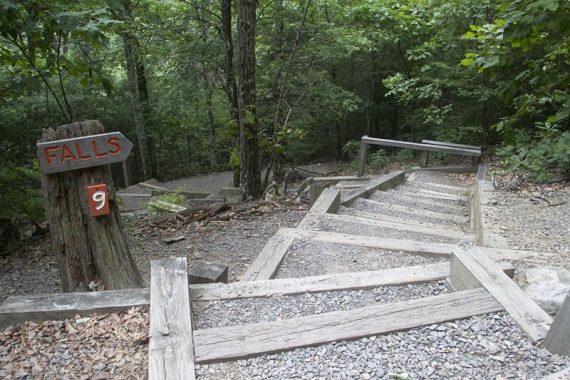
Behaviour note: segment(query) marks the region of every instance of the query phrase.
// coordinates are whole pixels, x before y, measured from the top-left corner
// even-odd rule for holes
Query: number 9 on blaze
[[[88,199],[89,207],[89,211],[91,216],[100,216],[107,215],[111,212],[109,210],[108,193],[107,184],[99,184],[97,185],[87,186]]]

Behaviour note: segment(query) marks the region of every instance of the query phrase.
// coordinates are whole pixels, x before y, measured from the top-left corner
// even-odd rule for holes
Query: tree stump
[[[42,188],[46,201],[46,209],[50,226],[52,244],[57,259],[63,292],[87,291],[91,282],[102,285],[106,289],[119,289],[144,287],[144,282],[129,251],[122,225],[113,187],[109,164],[89,168],[58,173],[41,175]],[[47,142],[104,133],[104,126],[95,119],[61,126],[55,129],[44,129],[40,142]],[[108,190],[109,215],[91,217],[89,211],[87,186],[106,183]]]

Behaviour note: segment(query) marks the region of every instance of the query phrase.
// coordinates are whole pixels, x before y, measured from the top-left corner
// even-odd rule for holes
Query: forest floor
[[[105,314],[83,318],[78,317],[63,321],[51,321],[38,324],[29,322],[0,331],[0,378],[73,378],[98,379],[145,378],[147,370],[148,309],[140,308],[126,312]],[[291,199],[276,199],[253,209],[255,212],[243,215],[237,214],[228,220],[213,220],[206,225],[199,223],[185,223],[175,218],[143,213],[124,221],[132,253],[147,282],[150,259],[172,256],[186,256],[190,267],[198,260],[214,261],[228,265],[230,281],[237,281],[271,236],[281,227],[294,227],[303,217],[307,208],[306,203],[300,204]],[[528,181],[524,176],[508,174],[495,174],[497,186],[497,207],[502,211],[494,222],[499,225],[511,248],[551,252],[556,254],[547,261],[515,262],[517,270],[539,265],[560,265],[570,270],[570,183],[538,185]],[[49,236],[37,237],[26,233],[25,238],[16,250],[0,258],[0,303],[9,295],[60,292],[56,259],[52,253]],[[175,236],[184,236],[183,240],[168,245],[163,240]],[[437,287],[418,291],[427,294],[444,291]],[[462,181],[472,180],[468,174],[454,177]],[[201,373],[208,375],[208,366],[202,366]],[[322,302],[317,298],[309,303]],[[399,298],[398,290],[394,297]]]

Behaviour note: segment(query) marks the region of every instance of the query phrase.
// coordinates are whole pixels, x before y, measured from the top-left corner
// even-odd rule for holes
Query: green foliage
[[[185,198],[183,194],[181,194],[182,189],[178,188],[173,192],[169,192],[155,197],[156,200],[158,200],[177,205],[183,205],[185,201]]]
[[[567,21],[570,16],[570,5],[569,1],[549,0],[521,1],[504,2],[494,22],[480,25],[472,25],[464,37],[475,42],[477,49],[466,54],[462,64],[475,69],[482,76],[488,76],[497,83],[504,103],[508,105],[511,111],[494,124],[494,128],[502,135],[507,146],[500,151],[507,162],[513,167],[529,170],[537,179],[545,179],[548,175],[548,167],[559,167],[568,170],[568,149],[558,143],[568,144],[567,136],[569,128],[570,102],[570,78],[568,72],[570,33]]]
[[[44,203],[41,195],[39,175],[38,171],[15,165],[0,159],[0,187],[2,191],[0,194],[0,216],[10,218],[16,225],[24,218],[26,218],[34,223],[38,223],[42,221],[45,216]]]
[[[408,149],[398,149],[396,153],[393,158],[393,161],[400,162],[407,162],[415,160],[414,153],[412,150]]]
[[[360,148],[360,142],[357,140],[351,140],[346,143],[343,147],[343,152],[349,157],[355,157],[358,155]]]
[[[560,169],[567,172],[570,171],[570,131],[563,132],[551,126],[546,126],[534,135],[524,131],[517,131],[514,142],[510,145],[506,145],[497,151],[498,155],[503,158],[504,163],[512,170],[523,169],[531,173],[534,178],[539,181],[543,181],[547,179],[551,176],[552,169]]]
[[[368,158],[368,163],[371,169],[374,170],[379,170],[385,167],[390,161],[390,160],[386,153],[383,149],[380,149],[375,152],[371,153]]]

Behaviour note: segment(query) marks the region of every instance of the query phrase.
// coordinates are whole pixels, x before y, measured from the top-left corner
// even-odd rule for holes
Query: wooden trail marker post
[[[41,139],[38,143],[38,157],[40,164],[42,188],[46,201],[46,209],[50,226],[53,248],[58,261],[59,271],[63,290],[67,292],[83,291],[88,290],[91,283],[103,285],[105,289],[137,288],[144,286],[144,282],[129,251],[122,228],[119,210],[115,197],[109,163],[120,161],[127,158],[133,144],[118,132],[105,133],[102,124],[95,120],[90,120],[61,126],[55,129],[50,128],[43,131]]]

